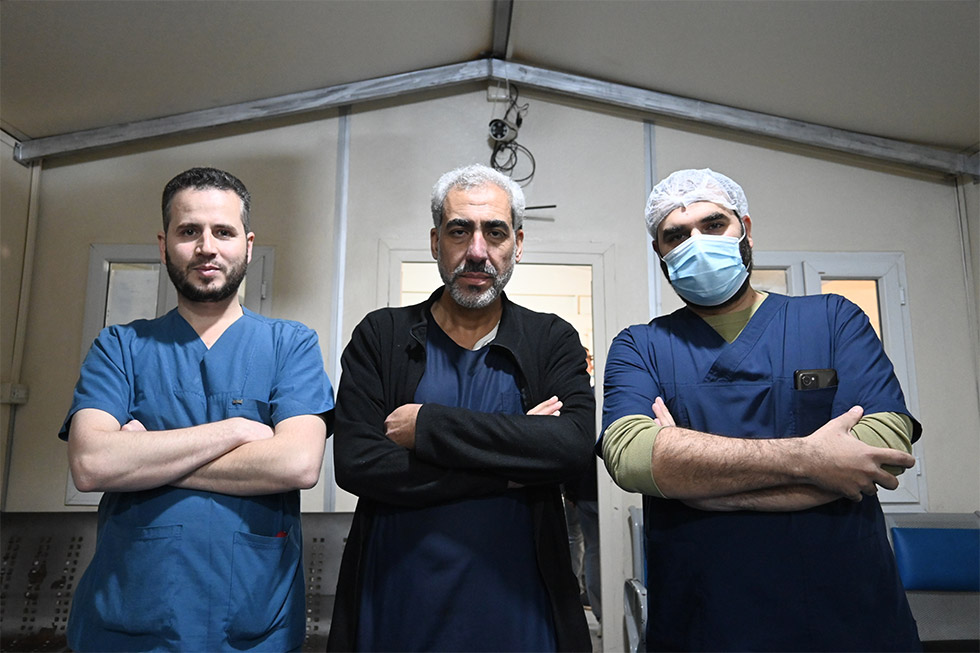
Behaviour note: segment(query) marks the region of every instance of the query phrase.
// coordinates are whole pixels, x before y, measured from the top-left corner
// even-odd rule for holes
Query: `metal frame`
[[[513,81],[529,87],[596,102],[632,109],[655,116],[668,116],[738,131],[899,164],[957,175],[980,177],[980,154],[968,155],[702,101],[512,62],[489,58],[409,72],[259,100],[170,116],[22,141],[15,146],[14,159],[24,164],[48,157],[62,156],[151,138],[213,127],[305,113],[482,81]],[[509,35],[509,1],[495,3],[496,18],[494,48],[506,47]]]
[[[909,307],[906,298],[907,279],[904,252],[832,252],[795,251],[777,252],[755,251],[753,255],[755,268],[785,269],[789,276],[787,280],[791,294],[804,295],[821,294],[821,279],[876,279],[879,296],[879,311],[883,342],[903,390],[908,407],[913,414],[920,414]],[[928,506],[927,487],[925,476],[923,442],[913,444],[913,454],[917,460],[915,467],[900,478],[900,487],[893,491],[883,491],[878,494],[884,510],[919,511]]]

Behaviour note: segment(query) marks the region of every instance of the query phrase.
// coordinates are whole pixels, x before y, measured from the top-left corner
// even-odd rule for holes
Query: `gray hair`
[[[673,173],[655,186],[649,196],[645,210],[645,216],[648,233],[656,240],[658,227],[667,215],[678,208],[685,207],[695,202],[702,201],[712,202],[735,212],[739,219],[748,214],[748,203],[742,188],[730,178],[713,170],[705,168],[680,170]]]
[[[468,166],[458,168],[442,175],[433,188],[431,199],[431,209],[434,225],[437,229],[441,226],[444,215],[444,207],[446,198],[449,192],[454,189],[469,189],[481,187],[489,184],[496,186],[507,194],[511,209],[512,227],[516,231],[522,228],[525,208],[525,198],[521,187],[509,177],[490,167],[480,164],[472,164]]]

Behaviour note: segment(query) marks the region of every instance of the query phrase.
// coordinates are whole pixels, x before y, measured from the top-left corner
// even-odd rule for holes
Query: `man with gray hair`
[[[909,413],[892,366],[866,316],[848,300],[836,295],[793,297],[756,291],[751,284],[752,221],[743,189],[725,175],[706,169],[677,171],[654,187],[647,204],[646,219],[653,247],[673,288],[687,305],[674,313],[622,331],[610,346],[604,380],[603,431],[599,446],[609,472],[622,488],[644,494],[649,609],[646,642],[649,650],[843,650],[910,651],[921,647],[886,535],[876,489],[898,487],[897,475],[914,464],[910,449],[922,428]]]
[[[374,310],[356,328],[342,358],[335,445],[337,484],[360,497],[342,561],[328,650],[351,651],[591,651],[591,642],[571,567],[559,483],[577,476],[593,461],[594,400],[578,334],[556,315],[533,312],[509,301],[503,290],[522,254],[524,198],[520,186],[495,170],[477,164],[446,173],[433,188],[430,246],[444,284],[421,305]]]

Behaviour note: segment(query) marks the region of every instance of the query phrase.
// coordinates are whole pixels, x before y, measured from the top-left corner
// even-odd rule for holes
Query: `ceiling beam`
[[[176,134],[218,126],[273,118],[356,104],[476,81],[511,81],[525,86],[600,103],[624,107],[654,116],[667,116],[874,159],[957,175],[965,174],[980,178],[980,157],[950,152],[944,150],[697,100],[496,59],[483,59],[350,83],[244,103],[124,124],[22,141],[15,146],[14,159],[22,163],[117,145],[154,137]]]
[[[40,159],[84,152],[155,137],[184,133],[207,128],[281,117],[351,105],[475,81],[488,79],[489,60],[483,59],[344,84],[253,101],[174,115],[22,141],[15,148],[14,159],[24,164]]]
[[[513,0],[493,0],[493,30],[491,56],[495,59],[504,60],[508,59],[508,51],[510,36],[513,6]]]
[[[948,173],[980,176],[980,162],[979,158],[940,149],[781,117],[599,80],[516,63],[494,60],[491,64],[491,78],[496,81],[508,80],[521,85],[661,116],[668,116],[734,130],[905,165]]]

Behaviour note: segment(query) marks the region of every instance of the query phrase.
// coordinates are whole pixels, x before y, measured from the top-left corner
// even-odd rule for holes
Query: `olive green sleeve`
[[[912,450],[911,439],[913,428],[911,419],[904,414],[889,412],[881,412],[864,416],[851,430],[857,439],[869,445],[881,448],[890,448],[911,454]],[[904,472],[905,468],[887,465],[882,468],[896,476]]]
[[[643,415],[631,415],[620,418],[608,426],[603,435],[602,454],[607,470],[616,483],[625,490],[665,498],[655,482],[652,472],[652,456],[654,444],[661,427],[657,425],[651,417]]]

